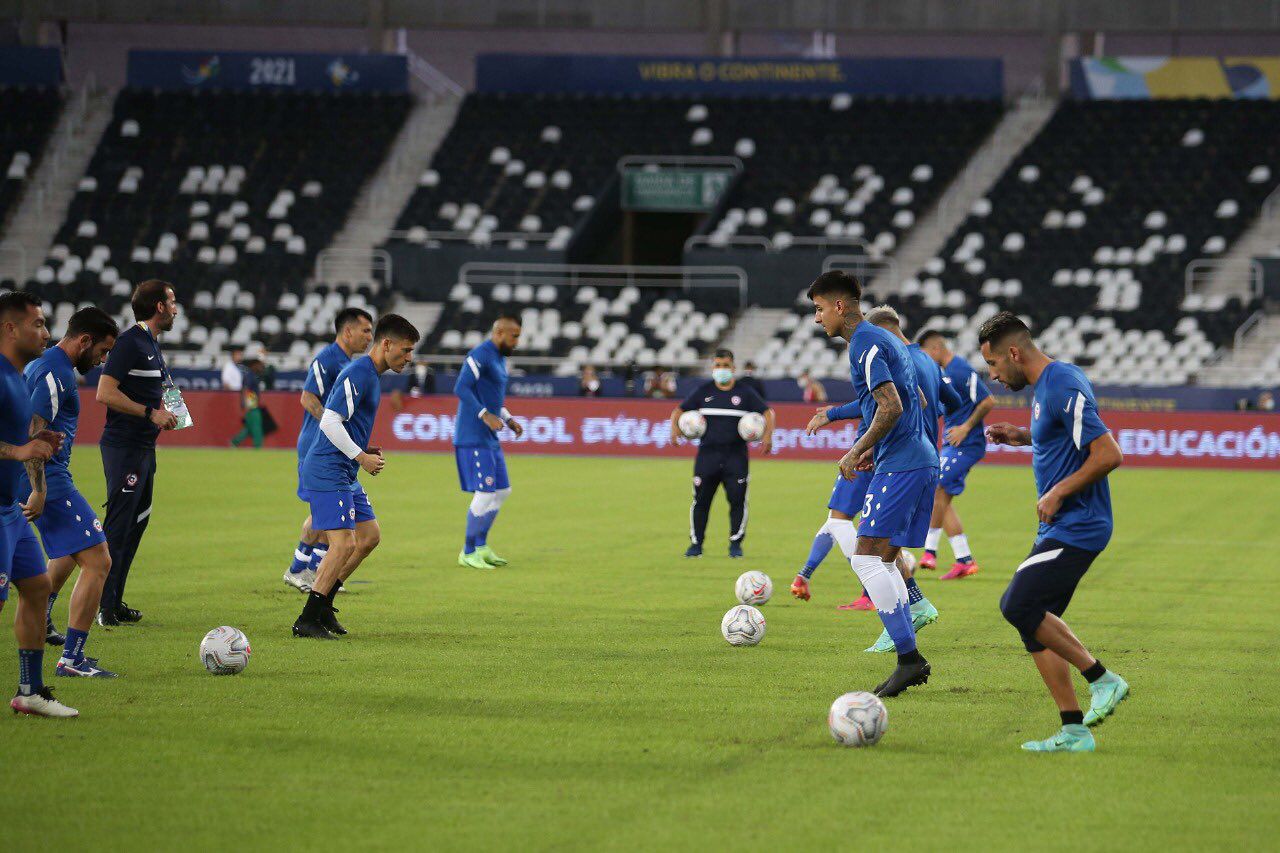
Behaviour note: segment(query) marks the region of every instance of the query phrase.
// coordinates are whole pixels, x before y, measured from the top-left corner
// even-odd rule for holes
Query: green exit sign
[[[625,169],[622,174],[621,206],[623,210],[659,212],[706,212],[713,208],[729,184],[733,173],[724,169],[661,168],[657,169]]]

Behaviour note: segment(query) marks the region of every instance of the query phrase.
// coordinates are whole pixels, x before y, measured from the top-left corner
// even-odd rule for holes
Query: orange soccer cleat
[[[978,564],[974,561],[962,562],[964,561],[957,561],[952,566],[948,572],[939,579],[942,580],[948,580],[961,579],[977,573],[980,570]]]
[[[802,576],[797,575],[790,588],[791,594],[798,599],[806,601],[810,600],[810,589],[807,579]]]
[[[864,591],[860,598],[850,603],[838,606],[838,610],[851,610],[870,611],[876,609],[868,595]]]

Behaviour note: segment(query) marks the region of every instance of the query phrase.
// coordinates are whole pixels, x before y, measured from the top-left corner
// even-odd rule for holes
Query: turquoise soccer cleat
[[[1030,741],[1023,743],[1021,748],[1026,751],[1037,752],[1095,752],[1095,741],[1092,734],[1086,726],[1078,724],[1069,724],[1064,726],[1055,736],[1039,741]]]
[[[499,556],[487,545],[477,546],[475,552],[480,555],[481,559],[493,566],[500,567],[508,564],[507,560]]]
[[[939,612],[927,599],[923,599],[910,607],[914,631],[917,633],[925,627],[939,620]],[[864,650],[865,652],[884,653],[895,652],[895,646],[886,628],[872,646]]]
[[[1100,678],[1089,685],[1091,696],[1091,706],[1084,719],[1084,724],[1091,727],[1101,724],[1129,694],[1129,684],[1114,672],[1108,671]]]

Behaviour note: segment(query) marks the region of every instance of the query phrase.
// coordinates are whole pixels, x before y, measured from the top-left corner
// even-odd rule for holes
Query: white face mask
[[[712,371],[712,377],[714,382],[721,385],[728,384],[733,378],[733,370],[730,368],[714,368]]]

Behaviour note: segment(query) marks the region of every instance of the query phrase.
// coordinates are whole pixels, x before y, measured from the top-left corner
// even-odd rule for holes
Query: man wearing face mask
[[[678,427],[679,416],[688,411],[699,411],[706,419],[707,429],[699,444],[693,478],[694,494],[690,517],[690,544],[685,557],[700,557],[711,503],[718,486],[723,485],[730,504],[730,533],[729,556],[736,559],[744,556],[742,546],[746,531],[749,472],[747,443],[738,434],[739,419],[748,412],[762,413],[765,418],[765,430],[760,441],[761,451],[767,456],[772,450],[772,436],[776,421],[775,414],[756,392],[734,379],[734,354],[725,348],[714,352],[712,379],[695,389],[671,414],[670,423],[672,444],[679,443],[683,438]]]

